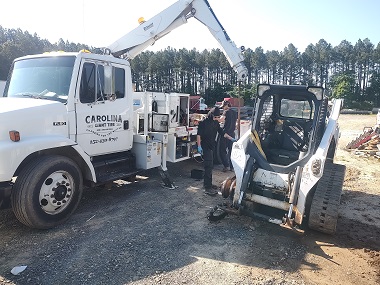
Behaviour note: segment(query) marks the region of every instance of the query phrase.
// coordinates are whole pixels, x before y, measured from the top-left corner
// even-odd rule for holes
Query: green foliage
[[[205,103],[209,106],[214,106],[216,102],[224,101],[223,100],[224,98],[231,97],[227,94],[232,90],[232,86],[231,85],[227,85],[223,86],[221,84],[217,83],[215,83],[214,88],[207,88],[205,94]]]
[[[29,55],[38,54],[46,52],[60,50],[69,52],[70,51],[78,51],[82,49],[92,50],[93,49],[83,44],[77,44],[66,41],[66,42],[61,38],[58,43],[52,44],[46,39],[40,39],[37,34],[32,35],[25,31],[25,32],[20,29],[6,29],[0,26],[0,80],[6,80],[9,70],[14,59],[22,56]]]
[[[353,100],[354,96],[355,84],[355,79],[354,74],[352,71],[348,71],[342,73],[333,75],[330,83],[332,90],[332,98],[340,98],[348,100]]]
[[[256,95],[256,92],[257,84],[247,84],[245,85],[237,86],[233,86],[233,87],[232,91],[228,92],[229,97],[228,95],[227,97],[239,98],[243,98],[244,100],[244,105],[249,106],[253,106],[254,99]]]
[[[367,88],[368,99],[373,103],[375,107],[380,107],[380,72],[374,71],[371,77],[370,83],[370,87]]]

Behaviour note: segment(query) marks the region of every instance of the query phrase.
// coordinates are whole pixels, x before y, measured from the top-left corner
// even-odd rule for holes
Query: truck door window
[[[125,71],[124,69],[111,66],[107,65],[109,66],[104,66],[104,91],[107,99],[114,100],[120,98],[124,98],[125,92]]]
[[[125,94],[125,70],[121,68],[114,67],[107,65],[105,65],[85,62],[83,66],[81,82],[80,93],[80,103],[87,103],[102,102],[111,98],[117,99],[118,98],[124,98]]]
[[[91,63],[84,63],[82,73],[80,91],[80,99],[81,103],[93,103],[95,100],[95,72],[96,68],[95,64]]]
[[[110,97],[114,92],[113,93],[112,79],[113,67],[109,65],[105,65],[107,66],[104,66],[104,92],[107,99],[108,99],[112,98]]]
[[[96,100],[97,102],[101,101],[105,101],[106,99],[104,87],[105,86],[104,81],[105,83],[104,72],[104,66],[102,65],[97,65],[97,96]]]
[[[124,98],[125,94],[125,71],[124,69],[115,67],[113,70],[114,80],[114,93],[116,96],[116,98]]]

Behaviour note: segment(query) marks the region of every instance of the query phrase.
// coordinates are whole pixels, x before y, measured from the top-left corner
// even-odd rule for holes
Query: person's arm
[[[197,129],[197,146],[201,146],[201,135],[205,134],[204,133],[204,121],[200,121]]]
[[[201,121],[198,126],[197,135],[196,140],[197,138],[197,150],[200,155],[203,155],[203,150],[201,144],[201,136],[203,133],[204,125],[204,121]]]
[[[203,155],[203,150],[201,144],[201,136],[197,134],[197,150],[200,155]]]
[[[223,137],[228,139],[232,141],[236,141],[236,140],[225,132],[223,130],[219,125],[218,130],[218,132],[220,136],[224,136]]]
[[[236,139],[226,133],[224,134],[224,138],[226,138],[232,141],[236,141]]]

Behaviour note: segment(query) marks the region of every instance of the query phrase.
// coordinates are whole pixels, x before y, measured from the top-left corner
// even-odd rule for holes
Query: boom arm
[[[247,70],[243,62],[242,50],[236,47],[235,43],[231,40],[214,13],[207,0],[179,0],[149,20],[144,22],[139,26],[112,44],[108,47],[112,54],[117,57],[124,55],[128,58],[132,59],[156,41],[183,24],[187,23],[187,19],[194,17],[206,26],[221,46],[224,54],[232,67],[237,73],[238,80],[244,79],[247,74]]]

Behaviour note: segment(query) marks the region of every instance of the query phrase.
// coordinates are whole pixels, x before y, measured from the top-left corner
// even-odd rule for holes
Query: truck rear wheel
[[[83,180],[81,172],[78,166],[70,159],[63,156],[53,155],[38,158],[23,169],[17,178],[13,188],[11,200],[13,211],[20,222],[32,228],[43,229],[51,228],[66,221],[76,209],[82,196]]]
[[[308,224],[309,228],[313,229],[317,231],[329,234],[335,234],[338,218],[338,211],[344,179],[346,166],[332,163],[326,163],[322,177],[318,182],[311,204],[310,208]]]

